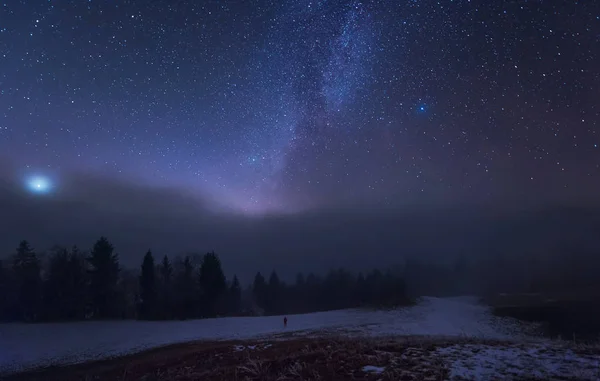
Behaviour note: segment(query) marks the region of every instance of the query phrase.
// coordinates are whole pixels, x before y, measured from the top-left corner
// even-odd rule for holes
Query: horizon
[[[425,261],[437,262],[463,255],[476,258],[490,254],[494,246],[508,255],[546,248],[551,251],[560,245],[577,250],[600,249],[600,240],[592,231],[600,221],[600,208],[580,205],[540,204],[535,206],[465,205],[418,206],[391,208],[324,208],[292,214],[239,215],[204,208],[192,198],[172,189],[146,187],[116,182],[113,178],[85,176],[81,178],[63,179],[63,184],[78,184],[69,187],[69,192],[57,192],[40,195],[21,192],[19,183],[0,185],[0,197],[6,202],[4,209],[11,218],[0,221],[1,258],[11,256],[20,240],[25,239],[41,253],[56,245],[70,247],[74,245],[85,251],[101,236],[106,236],[115,246],[124,268],[137,269],[145,252],[149,249],[159,258],[166,254],[172,257],[215,251],[222,259],[229,275],[235,273],[247,281],[256,271],[269,272],[275,268],[286,280],[296,275],[291,269],[300,268],[302,272],[316,272],[321,268],[335,268],[337,263],[350,263],[350,271],[375,267],[375,263],[386,266],[396,263],[400,258],[421,257]]]

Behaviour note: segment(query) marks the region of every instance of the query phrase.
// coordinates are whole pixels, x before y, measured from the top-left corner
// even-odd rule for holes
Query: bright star
[[[37,193],[45,193],[49,191],[51,187],[50,181],[46,178],[38,176],[29,179],[27,184],[29,189],[34,192]]]

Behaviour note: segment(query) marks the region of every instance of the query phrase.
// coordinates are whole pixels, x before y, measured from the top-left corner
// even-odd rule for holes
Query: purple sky
[[[600,192],[599,169],[600,6],[594,2],[569,2],[559,5],[538,2],[338,1],[254,1],[231,4],[213,1],[199,3],[139,2],[80,1],[70,5],[52,1],[7,2],[0,7],[0,153],[23,173],[56,176],[73,171],[98,173],[149,186],[171,186],[211,200],[215,205],[239,212],[290,212],[339,204],[376,204],[449,203],[474,200],[493,203],[508,199],[542,198],[558,202],[596,195]]]
[[[496,209],[515,207],[597,206],[600,189],[600,3],[593,1],[546,2],[530,1],[360,1],[318,0],[218,2],[74,1],[27,1],[0,2],[0,174],[4,205],[18,205],[11,196],[66,217],[73,211],[64,205],[85,205],[95,210],[125,212],[137,200],[155,200],[140,208],[176,222],[181,215],[198,209],[226,219],[302,216],[332,210],[367,210],[473,206]],[[37,176],[51,183],[44,193],[32,182]],[[105,226],[118,226],[119,220],[107,215]],[[161,203],[160,192],[168,192],[168,202]]]

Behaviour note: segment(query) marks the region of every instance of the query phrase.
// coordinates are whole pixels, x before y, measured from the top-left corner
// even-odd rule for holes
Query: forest
[[[325,278],[310,274],[298,274],[294,284],[289,285],[282,281],[274,270],[267,278],[258,272],[250,286],[244,291],[236,275],[227,280],[217,253],[210,252],[203,255],[198,265],[192,256],[171,260],[167,255],[156,259],[150,250],[143,257],[140,270],[134,271],[122,268],[119,263],[119,257],[109,240],[102,236],[87,254],[75,248],[54,247],[44,262],[27,241],[22,241],[10,259],[0,262],[0,316],[3,321],[16,321],[31,322],[118,319],[164,320],[169,319],[191,319],[230,316],[300,313],[357,307],[392,307],[409,303],[403,278],[397,273],[374,270],[365,276],[361,274],[355,276],[341,269],[330,271]]]
[[[230,316],[248,316],[304,313],[349,308],[390,308],[413,303],[417,297],[425,295],[434,296],[475,295],[485,297],[502,293],[569,293],[580,296],[599,288],[600,261],[594,252],[561,248],[555,253],[499,255],[461,256],[437,263],[421,261],[415,256],[405,258],[399,265],[374,270],[364,273],[353,273],[342,268],[330,269],[324,274],[297,274],[292,282],[285,282],[275,270],[268,274],[257,273],[245,288],[235,275],[227,277],[218,255],[212,252],[170,258],[167,254],[156,258],[151,251],[140,257],[140,267],[134,270],[122,267],[114,247],[106,237],[100,237],[88,252],[73,247],[69,249],[59,246],[39,253],[26,241],[21,241],[14,253],[0,260],[0,321],[34,322],[121,319],[163,320],[172,319],[191,319]]]

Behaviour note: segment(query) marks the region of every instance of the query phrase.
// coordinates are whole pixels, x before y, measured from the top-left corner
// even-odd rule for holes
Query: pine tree
[[[165,255],[160,266],[160,272],[161,280],[159,292],[159,296],[160,314],[161,318],[166,319],[172,318],[172,309],[173,305],[172,301],[173,291],[173,269],[171,264],[167,255]]]
[[[84,261],[76,247],[70,252],[65,248],[57,247],[50,256],[46,279],[44,283],[44,318],[47,320],[63,320],[84,319],[86,315],[87,279],[85,268]]]
[[[88,258],[87,259],[91,267],[90,272],[90,291],[92,310],[95,318],[102,319],[116,317],[118,307],[115,303],[119,300],[117,289],[120,269],[118,259],[118,255],[114,253],[114,248],[110,242],[105,237],[101,237],[95,244]]]
[[[235,316],[239,314],[241,309],[241,287],[238,279],[235,274],[229,291],[230,299],[230,303],[229,312]]]
[[[68,307],[67,319],[74,319],[78,320],[85,319],[87,314],[89,281],[86,266],[85,258],[80,252],[77,246],[72,247],[68,263],[67,281],[68,299],[67,303]]]
[[[13,271],[16,283],[17,301],[16,306],[18,318],[27,321],[34,321],[38,319],[41,303],[41,286],[40,263],[34,251],[26,240],[22,240],[17,250],[16,254],[13,258]]]
[[[216,254],[213,252],[204,255],[202,263],[200,267],[199,276],[199,283],[201,295],[201,303],[203,310],[205,316],[213,317],[224,313],[226,296],[225,294],[226,288],[226,280],[222,269],[220,260]]]
[[[255,276],[253,284],[253,290],[252,288],[254,298],[257,305],[264,310],[266,309],[267,299],[267,290],[266,283],[264,278],[259,271]]]
[[[134,319],[139,318],[140,283],[139,275],[139,271],[125,268],[119,272],[119,278],[116,290],[116,298],[113,304],[116,316],[121,319]]]
[[[186,319],[194,317],[196,299],[195,297],[197,289],[193,274],[194,270],[194,267],[189,256],[186,256],[181,270],[177,276],[176,283],[177,307],[177,314],[180,319]]]
[[[366,282],[363,274],[359,273],[357,277],[356,283],[355,302],[358,306],[361,306],[365,304],[367,297],[367,293]]]
[[[155,318],[156,310],[157,298],[156,281],[154,259],[150,249],[144,257],[143,262],[141,267],[140,284],[141,303],[140,304],[140,318],[145,319],[150,319]]]
[[[172,282],[172,275],[173,271],[172,266],[169,259],[167,255],[166,254],[163,258],[160,269],[161,278],[163,282],[168,283]]]
[[[50,256],[47,277],[44,283],[44,317],[48,320],[63,320],[67,318],[68,312],[69,293],[72,291],[68,283],[69,279],[69,253],[67,249],[63,248],[56,248]]]

